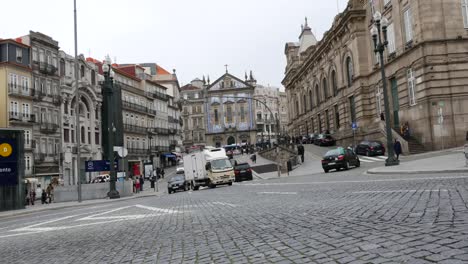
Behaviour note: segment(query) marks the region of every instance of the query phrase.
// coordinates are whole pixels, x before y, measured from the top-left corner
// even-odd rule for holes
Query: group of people
[[[51,204],[54,199],[54,188],[52,184],[50,183],[47,187],[46,189],[41,188],[40,184],[39,186],[38,184],[37,189],[31,188],[29,191],[26,187],[25,194],[25,200],[26,198],[25,204],[28,205],[35,205],[36,198],[38,193],[41,195],[41,203],[44,204]]]
[[[134,192],[134,193],[138,193],[143,191],[144,186],[145,178],[143,175],[134,176],[133,184]],[[153,171],[153,175],[150,177],[151,185],[152,187],[154,184],[154,183],[157,179],[164,178],[165,172],[163,168],[155,168],[157,169]]]
[[[400,133],[403,137],[405,139],[409,139],[410,137],[410,130],[408,122],[407,122],[402,126],[400,128]]]

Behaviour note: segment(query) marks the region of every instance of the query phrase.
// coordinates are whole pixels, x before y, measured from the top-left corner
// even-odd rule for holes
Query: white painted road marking
[[[344,181],[339,181],[317,182],[309,182],[287,183],[249,183],[241,185],[243,186],[272,186],[293,185],[311,185],[332,184],[336,184],[357,183],[361,183],[384,182],[407,181],[435,180],[439,180],[458,179],[467,179],[468,177],[468,176],[448,176],[446,177],[427,177],[415,178],[393,179],[388,179],[366,180]]]
[[[237,207],[237,205],[229,203],[219,202],[212,202],[212,204],[217,204],[226,206]]]
[[[256,192],[259,194],[272,194],[287,195],[296,195],[299,193],[295,192]]]
[[[176,210],[165,209],[141,205],[136,205],[134,206],[127,206],[121,207],[114,209],[105,211],[97,214],[89,215],[91,213],[83,213],[59,218],[47,221],[8,231],[9,232],[21,232],[19,233],[4,235],[0,235],[0,238],[4,238],[38,233],[62,230],[74,228],[81,227],[104,224],[132,219],[138,219],[157,216],[168,214],[180,213]],[[106,215],[108,214],[120,211],[131,207],[135,207],[145,209],[153,212],[157,212],[159,213],[142,214],[124,215],[126,214],[118,215]],[[54,226],[44,227],[44,225],[66,220],[69,222],[72,218],[76,218],[84,215],[88,215],[86,217],[75,219],[74,222],[79,221],[94,221],[99,220],[95,222],[79,224],[64,226]]]
[[[353,192],[351,193],[358,194],[364,194],[381,193],[397,193],[414,192],[421,192],[419,191],[426,192],[445,192],[449,190],[443,189],[439,190],[397,190],[379,191],[363,191]]]

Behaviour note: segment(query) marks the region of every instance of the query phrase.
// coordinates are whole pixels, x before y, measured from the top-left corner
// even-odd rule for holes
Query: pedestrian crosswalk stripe
[[[371,161],[360,158],[360,162],[371,163],[375,161]]]
[[[376,161],[382,161],[382,159],[380,159],[372,157],[362,157],[362,159],[364,159]]]
[[[379,156],[377,157],[385,160],[389,157],[385,156]]]

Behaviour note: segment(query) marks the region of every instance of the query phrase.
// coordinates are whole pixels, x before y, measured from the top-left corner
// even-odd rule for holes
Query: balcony
[[[169,133],[170,135],[174,135],[177,134],[178,130],[177,132],[177,129],[175,129],[171,128],[170,130],[169,128]]]
[[[177,140],[170,140],[169,143],[170,145],[177,146],[178,143]]]
[[[26,97],[30,97],[34,96],[34,90],[31,88],[30,87],[17,84],[9,83],[8,86],[8,93],[11,95],[22,96]]]
[[[132,125],[128,124],[124,124],[124,131],[127,132],[133,133],[146,134],[148,133],[148,128],[140,126]]]
[[[9,121],[12,122],[30,123],[34,123],[36,119],[35,116],[35,115],[20,113],[22,112],[9,112]]]
[[[59,106],[61,105],[62,99],[61,101],[61,96],[59,95],[53,95],[52,97],[52,101],[54,105]]]
[[[34,100],[40,101],[45,96],[45,92],[42,91],[38,89],[33,89],[33,92],[32,93],[34,97]]]
[[[49,123],[43,122],[44,123],[40,123],[40,131],[47,134],[56,133],[59,127],[59,125],[53,123]]]
[[[129,154],[138,155],[147,155],[148,153],[148,149],[134,148],[128,148],[128,152]]]
[[[170,149],[169,146],[156,146],[159,150],[161,152],[169,152]]]
[[[148,114],[153,115],[157,115],[157,111],[153,109],[149,109],[148,107],[147,112]]]
[[[46,155],[43,153],[34,153],[34,162],[36,163],[40,163],[45,161],[45,159]]]
[[[51,64],[49,64],[46,62],[39,62],[39,71],[44,74],[53,75],[55,75],[56,72],[58,68]]]
[[[165,101],[169,100],[168,99],[168,95],[163,93],[157,92],[148,92],[147,94],[148,96],[153,98],[155,99],[159,99]]]
[[[148,113],[148,111],[147,107],[137,104],[126,101],[122,101],[123,108],[128,110],[137,111],[143,113]]]
[[[167,135],[169,134],[169,130],[165,128],[158,128],[160,127],[156,128],[156,131],[158,134]]]

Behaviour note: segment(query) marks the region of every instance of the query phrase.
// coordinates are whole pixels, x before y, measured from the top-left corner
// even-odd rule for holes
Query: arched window
[[[310,108],[312,111],[313,105],[313,99],[312,90],[309,90],[309,100]]]
[[[351,58],[349,55],[346,59],[346,64],[347,76],[348,86],[351,86],[353,81],[354,75],[353,63]]]
[[[323,90],[323,94],[324,98],[322,99],[326,100],[328,97],[328,88],[327,79],[325,78],[323,78],[322,82]]]
[[[91,72],[91,81],[92,85],[95,85],[96,83],[95,71],[93,69]]]
[[[299,102],[296,98],[296,110],[295,108],[296,112],[296,116],[299,116]]]
[[[317,107],[320,103],[320,99],[319,86],[320,85],[316,84],[315,89],[316,105]]]
[[[335,97],[338,93],[338,90],[336,74],[335,70],[333,70],[331,74],[331,80],[332,84],[333,94]]]

